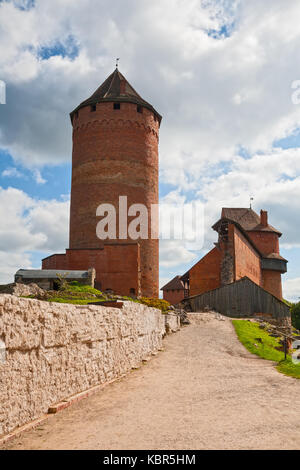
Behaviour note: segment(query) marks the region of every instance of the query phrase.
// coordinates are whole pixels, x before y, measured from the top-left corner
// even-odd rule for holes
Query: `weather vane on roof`
[[[116,58],[116,68],[118,68],[118,61],[119,63],[120,58]]]
[[[250,209],[252,209],[252,202],[254,199],[254,197],[250,196]]]

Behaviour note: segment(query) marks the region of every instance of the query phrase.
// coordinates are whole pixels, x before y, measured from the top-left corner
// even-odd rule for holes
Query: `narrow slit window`
[[[96,110],[96,104],[92,104],[94,105],[91,105],[91,112],[95,112]]]
[[[116,110],[120,110],[120,103],[114,103],[113,105],[113,109]]]
[[[142,113],[143,111],[142,110],[142,106],[138,105],[137,106],[137,111],[138,113]]]

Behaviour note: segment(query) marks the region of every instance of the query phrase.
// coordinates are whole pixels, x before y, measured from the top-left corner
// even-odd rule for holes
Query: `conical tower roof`
[[[143,106],[152,111],[157,117],[160,123],[162,117],[153,107],[153,106],[143,99],[134,89],[117,68],[115,70],[90,97],[81,103],[70,114],[72,120],[72,118],[74,113],[83,107],[93,105],[102,102],[128,102]]]

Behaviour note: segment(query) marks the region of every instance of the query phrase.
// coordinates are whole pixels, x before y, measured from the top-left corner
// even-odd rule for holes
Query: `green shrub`
[[[68,293],[72,293],[76,294],[79,293],[83,293],[92,294],[98,296],[103,297],[103,293],[101,291],[94,288],[89,285],[81,284],[80,282],[76,281],[72,281],[64,284],[63,288],[59,290],[67,291]]]
[[[147,306],[156,308],[161,310],[163,313],[168,311],[170,307],[170,303],[165,300],[156,298],[152,298],[142,297],[139,299],[140,303],[147,305]]]
[[[292,305],[291,310],[291,316],[292,324],[296,329],[300,329],[300,302],[297,303]]]

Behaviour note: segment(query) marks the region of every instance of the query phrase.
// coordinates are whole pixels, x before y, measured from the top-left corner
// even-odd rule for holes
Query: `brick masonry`
[[[278,298],[282,300],[282,288],[281,273],[274,270],[261,269],[261,256],[273,253],[279,254],[279,249],[278,234],[270,232],[248,232],[249,241],[239,229],[234,224],[228,223],[228,235],[226,240],[220,238],[216,248],[213,249],[189,270],[190,296],[197,295],[242,279],[246,276],[254,282]]]
[[[96,278],[95,287],[103,291],[110,289],[115,292],[122,295],[137,295],[141,292],[140,269],[140,243],[115,244],[108,244],[98,249],[71,249],[67,250],[65,255],[53,255],[46,258],[42,261],[42,265],[43,269],[59,269],[84,270],[90,267],[94,267],[96,271]]]
[[[235,279],[233,280],[238,280],[246,276],[258,285],[262,285],[261,263],[261,259],[258,253],[249,242],[241,232],[233,225],[231,225],[233,232],[235,257],[234,255],[235,265]]]
[[[190,269],[190,296],[202,293],[215,288],[220,285],[220,272],[221,254],[219,249],[214,248],[197,263]]]
[[[184,290],[174,289],[170,290],[164,290],[163,293],[163,299],[169,302],[170,304],[175,305],[182,301],[184,298]]]
[[[35,419],[47,412],[50,406],[70,396],[84,391],[98,384],[104,384],[124,374],[161,348],[167,321],[171,332],[175,329],[179,319],[165,317],[159,310],[131,302],[124,302],[123,309],[93,306],[80,306],[50,303],[3,294],[0,298],[0,343],[6,345],[0,351],[0,435],[9,432],[15,428]]]
[[[103,248],[103,242],[96,237],[96,227],[100,218],[96,216],[96,208],[103,203],[112,204],[116,210],[117,222],[119,218],[119,196],[128,196],[128,207],[134,204],[144,204],[148,210],[148,240],[140,240],[140,269],[141,291],[142,295],[152,297],[158,297],[158,240],[151,240],[151,204],[158,204],[158,145],[159,123],[153,112],[144,107],[142,113],[138,113],[136,104],[130,103],[121,103],[120,110],[115,110],[112,102],[102,102],[97,104],[96,111],[91,112],[89,105],[78,111],[78,116],[73,118],[73,135],[72,178],[70,224],[70,249],[82,249]],[[127,243],[132,240],[128,239],[117,239],[118,244]],[[117,224],[117,237],[120,231]],[[110,264],[109,258],[106,264]]]

